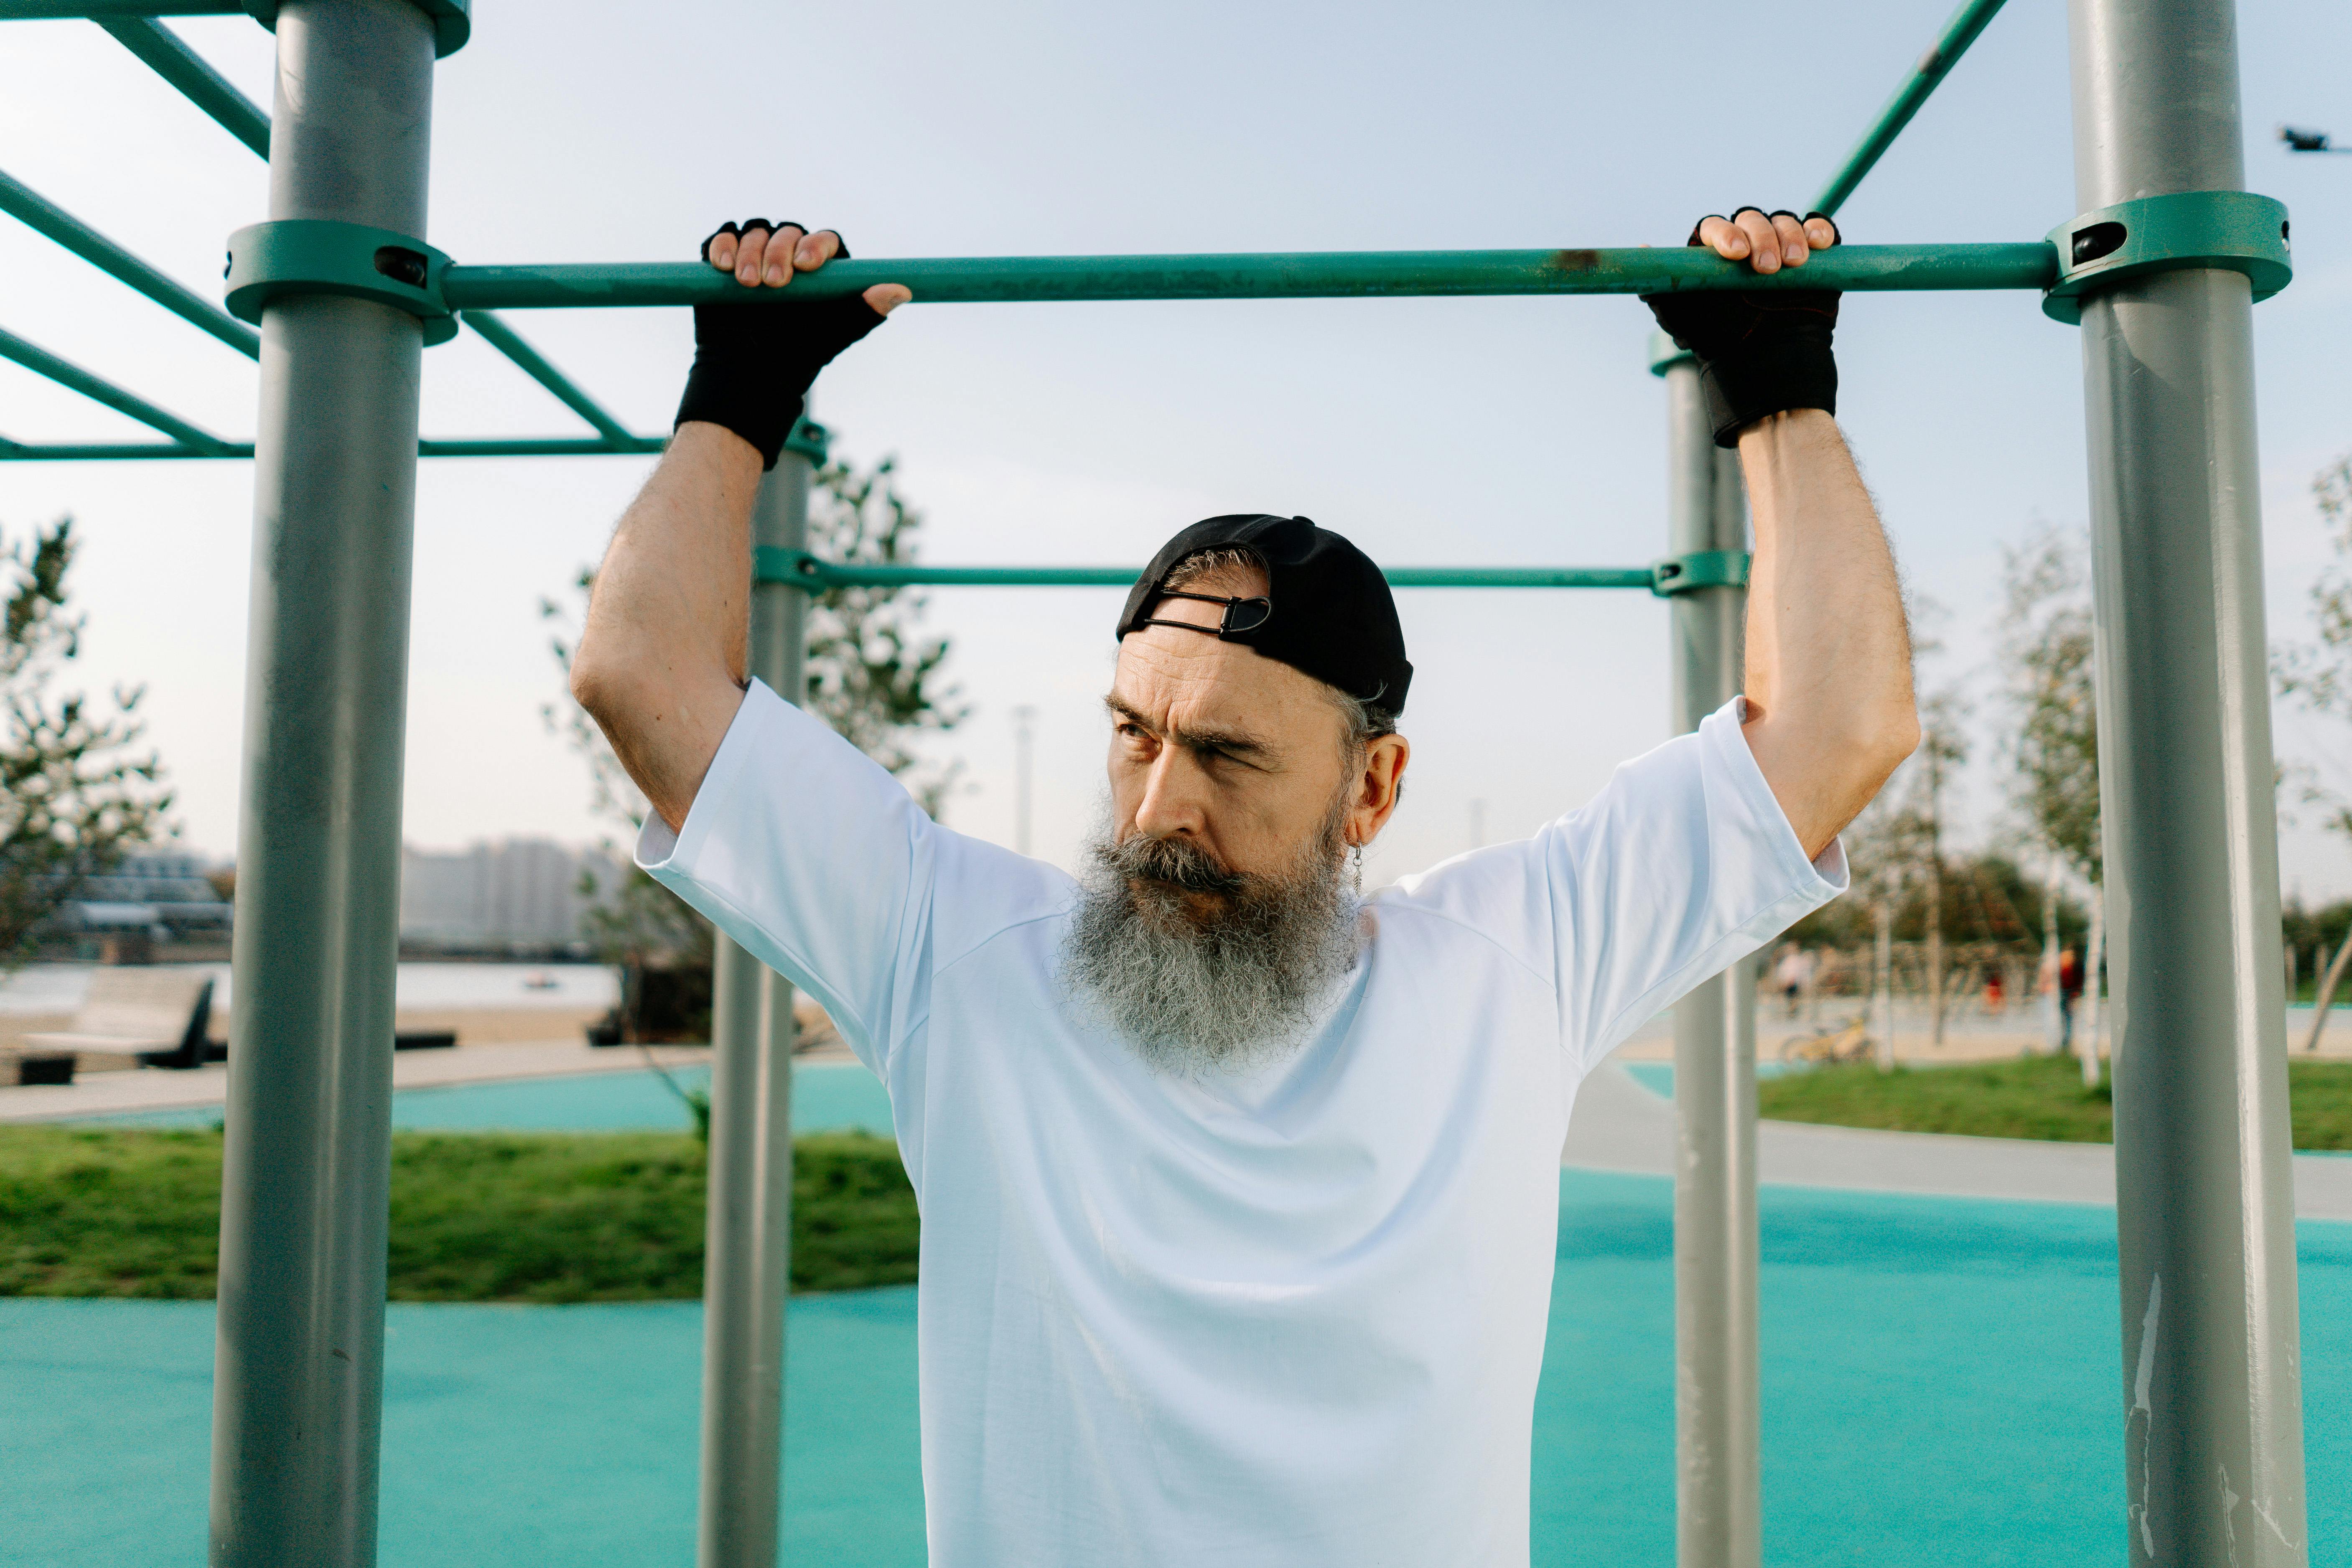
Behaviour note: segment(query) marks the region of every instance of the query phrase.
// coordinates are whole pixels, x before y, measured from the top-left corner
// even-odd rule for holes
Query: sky
[[[1697,215],[1745,203],[1803,207],[1941,26],[1944,1],[1809,0],[1800,6],[1332,4],[771,5],[484,0],[469,44],[437,70],[429,241],[465,262],[685,259],[719,220],[757,214],[841,228],[861,257],[1676,244]],[[813,407],[853,460],[895,456],[935,563],[1136,563],[1197,517],[1238,510],[1307,514],[1387,563],[1639,564],[1664,552],[1664,395],[1644,366],[1648,313],[1629,298],[910,306],[823,376]],[[1843,419],[1911,584],[1944,607],[1943,647],[1922,675],[1977,694],[1977,750],[1962,816],[1977,842],[2008,832],[1992,647],[2003,553],[2041,529],[2082,530],[2087,507],[2078,339],[2022,294],[1851,296],[1839,327]],[[418,481],[404,837],[431,847],[508,836],[596,838],[586,772],[541,717],[562,695],[540,609],[594,559],[650,458],[427,460]],[[1413,591],[1400,599],[1417,677],[1405,728],[1415,748],[1406,801],[1367,866],[1374,883],[1558,816],[1667,733],[1666,608],[1640,593]],[[139,685],[188,846],[235,853],[253,481],[247,462],[0,465],[0,532],[72,514],[83,541],[75,584],[89,621],[80,683]],[[2274,640],[2308,636],[2307,587],[2329,557],[2310,481],[2352,445],[2352,157],[2289,156],[2274,138],[2281,121],[2352,133],[2352,8],[2304,2],[2243,7],[2241,47],[2249,184],[2292,209],[2298,278],[2255,314],[2269,619]],[[227,231],[267,216],[264,165],[91,24],[11,22],[0,29],[0,166],[210,298]],[[1037,708],[1037,852],[1070,865],[1098,807],[1116,590],[939,590],[928,607],[971,716],[934,750],[964,764],[949,825],[1011,843],[1013,708]],[[2055,0],[2015,0],[1840,215],[1852,241],[2033,240],[2074,216],[2064,14]],[[251,438],[252,363],[13,222],[0,219],[1,324],[225,436]],[[684,310],[511,312],[508,321],[636,430],[667,426],[691,346]],[[584,434],[574,416],[471,333],[426,353],[423,429],[435,436]],[[0,432],[18,440],[141,439],[143,426],[0,363]],[[270,36],[247,19],[169,24],[258,103],[271,99]],[[2352,893],[2352,853],[2305,821],[2284,828],[2285,889],[2314,900]],[[2280,710],[2280,751],[2352,787],[2352,732]]]

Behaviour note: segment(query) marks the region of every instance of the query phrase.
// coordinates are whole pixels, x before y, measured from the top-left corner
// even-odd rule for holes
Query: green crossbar
[[[1964,0],[1937,38],[1919,58],[1911,73],[1814,201],[1813,209],[1833,216],[1889,148],[1942,80],[2000,9],[2004,0]]]
[[[754,552],[754,581],[819,591],[860,587],[899,588],[921,586],[1081,587],[1129,587],[1140,574],[1140,567],[1111,566],[1062,567],[975,567],[828,562],[809,552],[762,547]],[[1664,595],[1705,587],[1745,584],[1748,563],[1746,555],[1717,552],[1668,559],[1651,566],[1617,568],[1533,567],[1398,567],[1383,569],[1388,582],[1397,588],[1513,589],[1639,589]]]
[[[259,337],[255,331],[5,174],[0,172],[0,209],[251,358],[258,359]]]
[[[268,156],[270,124],[268,116],[170,31],[142,16],[131,17],[94,17],[98,24],[258,156]],[[604,449],[622,452],[660,448],[660,437],[640,438],[626,430],[589,395],[562,374],[518,334],[487,310],[476,310],[465,317],[467,323],[542,386],[581,416],[604,437]],[[58,219],[71,222],[69,216],[51,207]]]
[[[140,18],[171,16],[250,16],[252,8],[242,0],[0,0],[0,20],[43,20]]]
[[[1762,278],[1702,250],[1650,247],[1495,251],[950,258],[838,262],[784,290],[745,290],[714,269],[694,263],[448,268],[439,278],[441,303],[597,430],[600,439],[500,438],[419,442],[423,456],[517,456],[658,452],[665,437],[633,434],[493,313],[494,309],[692,304],[709,301],[785,303],[845,295],[883,280],[906,283],[922,302],[1637,293],[1706,289],[1833,288],[1850,291],[2048,288],[2061,271],[2054,248],[2048,244],[1841,247],[1800,270]],[[241,0],[0,0],[0,19],[72,16],[94,20],[256,153],[268,156],[268,117],[153,17],[164,15],[273,14],[275,6]],[[258,335],[2,173],[0,207],[240,351],[257,357]],[[250,446],[216,439],[128,393],[16,339],[25,351],[10,357],[64,384],[179,437],[174,444],[0,442],[0,460],[71,460],[249,457]],[[1967,0],[1816,205],[1833,212],[1998,10],[2001,0]],[[1509,569],[1475,582],[1451,569],[1446,586],[1645,586],[1665,592],[1664,580],[1633,569],[1591,573]],[[463,0],[428,0],[427,10],[451,13],[462,43]],[[936,582],[995,582],[978,567]],[[1684,563],[1683,588],[1708,585]]]
[[[5,330],[0,330],[0,356],[174,437],[177,445],[163,450],[158,455],[193,457],[223,457],[231,455],[228,446],[215,436],[148,402],[139,396]]]
[[[477,310],[462,313],[463,321],[600,432],[610,450],[630,451],[637,438],[497,316],[488,310]],[[653,437],[654,449],[658,450],[663,438]]]
[[[418,447],[420,458],[478,458],[637,455],[657,455],[666,446],[666,437],[629,435],[625,446],[593,437],[422,438]],[[251,442],[217,442],[206,448],[170,443],[21,443],[0,438],[0,461],[83,461],[213,459],[250,459],[256,453]]]
[[[1702,248],[1682,247],[1528,250],[924,258],[836,261],[781,289],[748,288],[701,262],[450,267],[439,277],[441,294],[455,310],[681,306],[709,303],[789,304],[850,295],[879,283],[903,283],[926,303],[1361,297],[1633,294],[1703,289],[1832,289],[1849,291],[2042,289],[2056,278],[2058,259],[2048,242],[1983,245],[1846,246],[1816,255],[1806,267],[1764,277]]]
[[[270,125],[268,116],[172,32],[148,17],[93,17],[101,27],[255,153],[266,159],[268,155]]]

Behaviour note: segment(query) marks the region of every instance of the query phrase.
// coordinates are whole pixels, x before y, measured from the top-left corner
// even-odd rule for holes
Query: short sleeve
[[[1524,840],[1464,856],[1402,886],[1407,897],[1488,933],[1556,988],[1562,1045],[1585,1071],[1661,1010],[1843,891],[1848,882],[1843,847],[1834,842],[1816,862],[1808,858],[1740,731],[1744,700],[1735,699],[1688,734],[1622,764],[1594,799]]]
[[[861,1061],[887,1079],[888,1056],[919,1005],[924,943],[943,831],[890,775],[825,726],[754,681],[725,737],[681,829],[674,837],[658,817],[649,817],[635,849],[637,863],[761,961],[803,987],[823,1005]]]

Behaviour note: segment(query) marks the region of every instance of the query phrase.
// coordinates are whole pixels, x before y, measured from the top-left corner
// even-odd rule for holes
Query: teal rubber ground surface
[[[1990,1565],[2109,1563],[2122,1558],[2121,1364],[2111,1210],[1769,1188],[1762,1202],[1766,1563],[1783,1568],[1875,1563]],[[381,1560],[386,1568],[683,1567],[692,1561],[699,1310],[682,1305],[533,1308],[395,1305],[389,1313]],[[11,1564],[152,1568],[203,1561],[213,1312],[207,1304],[12,1300],[0,1312],[0,1556]],[[1537,1564],[1668,1565],[1673,1559],[1671,1193],[1664,1179],[1568,1172],[1549,1344],[1537,1407],[1533,1559]],[[914,1296],[898,1289],[795,1300],[790,1311],[786,1562],[894,1568],[923,1562],[915,1405]],[[2309,1223],[2298,1227],[2312,1562],[2352,1562],[2352,1226]]]
[[[1620,1063],[1627,1073],[1644,1087],[1664,1097],[1672,1098],[1675,1068],[1671,1062],[1625,1061]],[[1768,1060],[1756,1063],[1758,1079],[1765,1079],[1781,1076],[1791,1069],[1788,1064]]]
[[[693,1123],[686,1108],[656,1074],[643,1069],[568,1077],[530,1079],[397,1090],[394,1096],[394,1125],[401,1128],[457,1131],[688,1131]],[[863,1129],[887,1136],[893,1131],[888,1099],[879,1081],[860,1064],[794,1063],[793,1122],[795,1132]],[[123,1113],[90,1119],[92,1125],[207,1127],[220,1122],[219,1107]],[[707,1088],[710,1070],[701,1066],[673,1069],[672,1076],[682,1089]]]

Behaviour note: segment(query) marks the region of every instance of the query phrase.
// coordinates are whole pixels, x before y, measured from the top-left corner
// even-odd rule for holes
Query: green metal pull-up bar
[[[814,592],[855,587],[967,586],[1034,587],[1082,586],[1127,588],[1140,576],[1140,567],[1102,566],[962,567],[919,564],[835,563],[804,551],[761,547],[754,551],[754,581],[765,584],[781,584]],[[1747,552],[1717,551],[1670,557],[1644,567],[1385,567],[1387,582],[1398,588],[1510,589],[1641,589],[1664,598],[1712,587],[1745,586],[1750,562]]]
[[[1433,251],[862,259],[834,262],[782,289],[748,289],[703,263],[449,266],[438,279],[447,308],[520,309],[677,306],[723,302],[785,305],[845,296],[883,282],[906,284],[919,303],[1441,296],[1633,294],[1719,289],[1829,289],[1862,291],[2046,289],[2057,278],[2057,255],[2047,241],[1982,245],[1849,246],[1818,254],[1803,268],[1761,277],[1704,248],[1681,247]]]
[[[277,125],[152,17],[244,13],[273,24],[278,0],[0,0],[0,18],[90,18],[242,142],[289,172],[336,171],[328,199],[299,205],[319,246],[248,246],[243,304],[225,311],[3,175],[4,210],[250,357],[271,294],[342,292],[406,310],[437,335],[464,321],[590,423],[593,437],[417,441],[413,401],[419,347],[380,310],[276,312],[261,407],[254,608],[244,826],[257,865],[239,920],[239,1014],[227,1121],[211,1550],[222,1568],[373,1555],[382,1335],[383,1030],[392,1003],[414,457],[655,452],[665,438],[630,434],[487,310],[798,302],[900,281],[922,302],[1630,293],[1700,289],[2041,289],[2045,312],[2083,325],[2097,549],[2102,724],[2109,732],[2107,874],[2133,920],[2119,936],[2116,1156],[2126,1357],[2139,1369],[2125,1437],[2137,1559],[2305,1561],[2292,1189],[2276,976],[2276,845],[2270,820],[2249,299],[2287,279],[2284,211],[2242,191],[2232,0],[2075,0],[2074,115],[2085,212],[2040,243],[1838,248],[1770,279],[1688,247],[1307,255],[948,258],[840,262],[782,290],[745,290],[704,266],[461,266],[423,242],[432,60],[466,41],[467,0],[362,5],[314,0],[278,39],[279,72],[304,84]],[[1752,969],[1738,967],[1676,1005],[1676,1550],[1686,1568],[1760,1559]],[[722,1568],[775,1563],[784,1247],[789,1235],[789,988],[722,940],[717,965],[701,1555]],[[1738,689],[1738,599],[1747,564],[1737,459],[1715,448],[1691,363],[1660,357],[1670,416],[1670,558],[1647,568],[1397,568],[1399,587],[1643,587],[1675,600],[1677,729]],[[796,692],[809,590],[930,584],[1124,586],[1122,567],[930,567],[823,563],[803,550],[812,443],[797,441],[761,492],[751,664],[777,691]],[[12,335],[0,354],[163,431],[162,444],[0,445],[0,458],[251,457],[253,444],[226,441]],[[1964,0],[1814,202],[1834,214],[1998,11],[2001,0]]]

